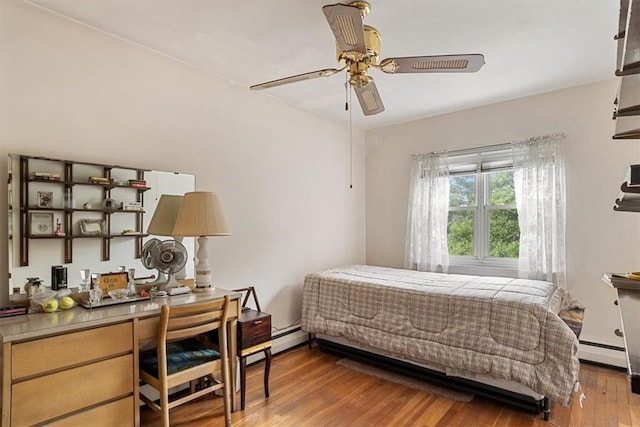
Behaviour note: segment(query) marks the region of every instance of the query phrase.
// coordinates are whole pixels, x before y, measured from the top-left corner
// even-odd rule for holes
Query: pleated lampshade
[[[184,195],[172,233],[173,236],[195,237],[204,236],[227,236],[231,234],[228,227],[219,199],[216,193],[201,191],[189,192]]]
[[[147,229],[147,233],[160,236],[172,236],[174,227],[182,201],[183,196],[175,195],[167,195],[163,194],[158,202],[149,225]]]

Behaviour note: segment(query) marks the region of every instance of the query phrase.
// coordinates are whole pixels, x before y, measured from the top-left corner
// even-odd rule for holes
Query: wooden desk
[[[218,288],[212,294],[190,294],[99,308],[90,310],[80,307],[61,312],[32,314],[0,320],[0,334],[2,341],[2,426],[48,423],[58,426],[100,425],[139,425],[138,351],[154,342],[160,308],[163,304],[180,305],[232,295],[232,304],[230,308],[229,341],[232,378],[236,379],[237,363],[237,320],[240,309],[240,294]],[[235,379],[232,383],[232,407],[236,409],[236,386]]]

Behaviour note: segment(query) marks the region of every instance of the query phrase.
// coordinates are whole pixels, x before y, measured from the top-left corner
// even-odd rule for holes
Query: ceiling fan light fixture
[[[367,74],[367,72],[369,65],[364,61],[352,61],[348,63],[349,78],[349,82],[351,86],[358,87],[364,87],[368,84],[370,80]]]
[[[469,61],[466,59],[451,59],[449,60],[440,60],[428,61],[424,60],[416,61],[411,64],[411,68],[417,70],[449,69],[464,69],[468,67]]]

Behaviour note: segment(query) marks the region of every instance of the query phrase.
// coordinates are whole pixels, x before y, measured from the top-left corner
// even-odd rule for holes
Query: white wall
[[[459,112],[366,132],[366,170],[367,264],[402,267],[403,262],[411,154],[444,149],[453,150],[509,142],[523,138],[555,132],[566,132],[567,228],[567,273],[568,288],[586,307],[584,327],[581,340],[623,347],[623,341],[612,333],[620,327],[618,309],[613,304],[615,292],[600,281],[600,273],[608,271],[626,272],[640,270],[640,214],[614,212],[612,208],[629,165],[640,161],[640,141],[613,141],[612,104],[617,92],[617,80],[606,81]],[[613,353],[619,364],[624,364],[623,353]],[[607,364],[617,361],[601,359]]]
[[[321,119],[243,87],[234,86],[198,69],[15,0],[2,0],[0,34],[0,157],[14,153],[99,162],[195,174],[197,189],[218,192],[233,236],[210,239],[209,252],[217,286],[229,289],[254,284],[264,310],[272,313],[275,327],[284,327],[295,322],[301,314],[301,293],[304,274],[339,264],[364,262],[364,133],[354,129],[354,188],[349,190],[349,146],[347,125]],[[0,245],[0,276],[7,277],[7,245]],[[6,166],[0,161],[0,178],[6,179]],[[6,209],[0,209],[0,223],[6,223]],[[7,191],[0,185],[0,196],[6,201]],[[6,242],[6,229],[1,227],[0,238]],[[7,289],[2,283],[2,299],[6,302]]]

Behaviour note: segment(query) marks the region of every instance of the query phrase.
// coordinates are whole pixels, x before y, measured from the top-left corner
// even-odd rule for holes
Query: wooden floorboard
[[[456,402],[424,391],[419,391],[353,371],[336,364],[341,356],[323,352],[318,347],[311,350],[304,346],[277,355],[273,358],[270,380],[270,398],[265,399],[263,392],[263,363],[257,363],[247,368],[247,401],[245,410],[233,413],[231,417],[233,425],[238,427],[271,426],[289,427],[310,426],[352,427],[365,426],[503,426],[507,427],[622,426],[640,427],[640,395],[632,394],[626,374],[621,371],[582,363],[580,379],[586,398],[581,409],[577,393],[570,407],[564,408],[552,402],[550,422],[543,422],[541,413],[537,415],[477,396],[469,403]],[[171,423],[173,427],[217,426],[224,425],[222,399],[209,396],[171,410]],[[141,410],[141,426],[160,426],[158,416],[144,406]]]

